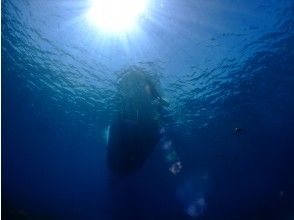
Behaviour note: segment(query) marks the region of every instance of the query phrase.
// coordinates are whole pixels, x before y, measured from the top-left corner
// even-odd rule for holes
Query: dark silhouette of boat
[[[112,122],[110,126],[107,150],[107,160],[110,170],[117,176],[124,176],[129,173],[137,170],[141,167],[152,152],[160,139],[160,116],[160,108],[168,103],[160,97],[153,78],[141,69],[136,67],[131,67],[123,75],[118,84],[118,113],[116,117]]]

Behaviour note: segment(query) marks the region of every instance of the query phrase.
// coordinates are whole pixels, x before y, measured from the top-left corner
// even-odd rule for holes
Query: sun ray
[[[148,0],[123,0],[125,1],[117,0],[91,0],[91,6],[87,14],[88,19],[100,29],[107,32],[118,33],[130,31],[136,27],[139,17],[143,15],[146,10],[148,6]]]

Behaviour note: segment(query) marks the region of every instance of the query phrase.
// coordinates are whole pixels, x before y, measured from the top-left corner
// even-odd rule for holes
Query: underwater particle
[[[193,205],[189,205],[187,209],[187,214],[192,217],[197,217],[196,207]]]
[[[166,132],[165,128],[161,128],[159,132],[160,134],[164,134]]]
[[[177,155],[175,151],[171,151],[167,156],[166,154],[166,159],[170,162],[175,161],[177,157]]]
[[[186,210],[187,214],[193,218],[196,218],[202,215],[203,215],[204,212],[206,208],[206,203],[204,198],[202,197],[194,201],[190,204],[188,206]]]
[[[279,195],[281,199],[284,197],[284,191],[282,190],[280,190]]]
[[[236,134],[238,134],[242,132],[244,130],[242,128],[238,127],[234,128],[235,135]]]
[[[170,166],[169,170],[172,174],[176,175],[181,171],[182,167],[182,165],[180,161],[177,162],[171,165],[171,168]]]
[[[166,150],[170,149],[172,144],[173,143],[169,140],[170,141],[166,141],[163,145],[163,148]]]

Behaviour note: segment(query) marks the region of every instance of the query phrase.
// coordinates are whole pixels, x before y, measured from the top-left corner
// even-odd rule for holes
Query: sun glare
[[[91,7],[88,14],[88,18],[99,28],[104,31],[113,32],[124,32],[129,31],[135,27],[137,23],[139,17],[146,11],[147,5],[147,0],[91,0]]]

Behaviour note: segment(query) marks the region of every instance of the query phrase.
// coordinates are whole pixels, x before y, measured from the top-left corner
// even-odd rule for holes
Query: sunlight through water
[[[147,8],[148,4],[148,0],[127,0],[123,1],[117,0],[91,0],[91,6],[89,10],[87,15],[88,19],[100,29],[106,32],[118,33],[130,31],[136,27],[139,17],[143,15]]]

